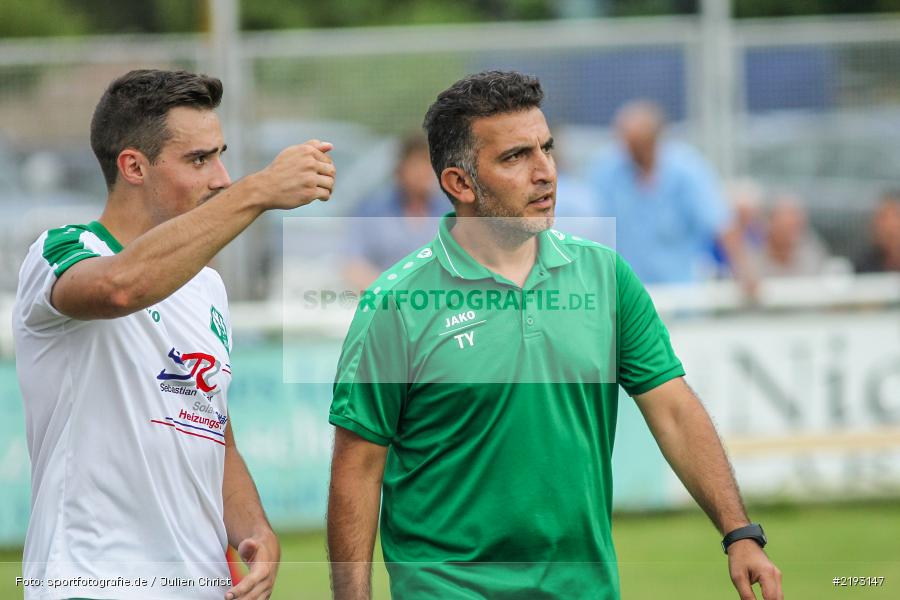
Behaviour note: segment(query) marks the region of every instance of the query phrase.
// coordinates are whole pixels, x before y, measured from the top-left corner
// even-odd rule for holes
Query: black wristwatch
[[[761,525],[759,524],[750,524],[750,525],[736,529],[730,532],[723,538],[722,543],[723,551],[727,554],[728,547],[736,541],[744,539],[753,539],[761,547],[765,547],[767,543],[767,539]]]

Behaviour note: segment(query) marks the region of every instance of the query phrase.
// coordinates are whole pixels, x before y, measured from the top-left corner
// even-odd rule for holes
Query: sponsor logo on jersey
[[[230,365],[222,363],[213,355],[201,352],[181,353],[173,347],[166,356],[171,362],[159,372],[156,378],[160,383],[160,391],[190,396],[195,395],[197,389],[209,398],[222,391],[215,381],[220,372],[230,373]],[[196,386],[196,391],[186,386]]]
[[[465,312],[457,313],[445,318],[445,328],[448,328],[472,321],[476,318],[476,313],[471,310]]]
[[[169,427],[183,434],[208,440],[225,447],[224,432],[227,421],[227,417],[215,411],[216,418],[204,416],[207,411],[200,411],[202,415],[182,408],[176,417],[167,416],[163,419],[150,419],[151,423]]]
[[[217,411],[213,405],[208,402],[199,400],[193,403],[192,410],[195,412],[202,413],[211,417],[213,414],[220,424],[224,425],[227,421],[227,416]]]
[[[231,346],[230,345],[227,327],[225,319],[221,313],[212,305],[210,308],[210,329],[222,343],[227,351],[230,353]]]
[[[445,318],[444,331],[438,334],[439,337],[450,335],[456,340],[459,349],[471,347],[475,346],[475,331],[471,330],[476,326],[485,323],[486,319],[477,320],[477,313],[473,310],[468,310],[463,312],[455,313]]]

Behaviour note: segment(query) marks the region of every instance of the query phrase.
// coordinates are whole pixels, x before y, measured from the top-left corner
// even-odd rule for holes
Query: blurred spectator
[[[900,190],[893,190],[884,194],[873,216],[872,223],[872,244],[868,251],[856,265],[856,271],[861,272],[879,272],[900,271]]]
[[[748,253],[752,253],[759,250],[764,245],[765,237],[765,226],[762,207],[764,194],[763,188],[752,179],[740,179],[731,182],[725,186],[726,196],[733,210],[734,217],[732,226],[735,231],[733,235],[739,239]],[[731,277],[732,270],[727,254],[720,241],[717,237],[714,241],[713,254],[719,277]]]
[[[554,156],[557,168],[557,188],[555,210],[555,228],[569,234],[598,242],[611,247],[615,246],[614,230],[610,231],[609,218],[605,218],[596,194],[591,187],[567,167],[569,163],[562,145],[558,143],[554,148]]]
[[[809,228],[806,211],[797,197],[789,195],[780,195],[767,213],[764,245],[750,252],[757,271],[762,278],[781,277],[812,276],[824,273],[828,267],[829,255],[824,244],[816,233]]]
[[[738,278],[750,294],[755,290],[755,282],[740,238],[733,227],[731,209],[722,199],[714,172],[698,152],[685,145],[660,139],[664,126],[663,114],[656,104],[644,101],[626,104],[616,115],[615,126],[621,145],[592,167],[591,182],[602,202],[602,214],[616,217],[617,249],[645,283],[687,283],[697,281],[714,271],[710,249],[716,239],[720,241]]]
[[[603,213],[598,199],[592,188],[579,178],[566,170],[558,170],[554,228],[565,233],[598,242],[611,248],[615,248],[615,221]]]
[[[348,252],[349,258],[344,267],[344,276],[355,289],[364,290],[385,270],[417,247],[432,240],[437,230],[438,219],[452,208],[439,188],[430,161],[426,138],[417,132],[406,137],[401,141],[395,174],[395,182],[388,190],[363,203],[361,207],[353,216],[349,229]]]
[[[601,216],[595,195],[590,187],[576,176],[562,168],[557,161],[557,189],[555,209],[555,216],[565,218],[572,218],[574,224],[574,217],[590,217]]]

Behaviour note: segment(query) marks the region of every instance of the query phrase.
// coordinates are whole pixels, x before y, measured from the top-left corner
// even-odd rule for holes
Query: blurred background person
[[[654,102],[639,100],[624,105],[616,114],[614,125],[620,144],[608,155],[595,162],[591,169],[590,182],[601,201],[601,214],[616,218],[617,250],[631,265],[641,280],[648,284],[697,282],[713,272],[711,248],[715,239],[719,241],[736,276],[748,291],[755,289],[755,279],[750,271],[743,245],[734,227],[732,211],[722,198],[714,171],[699,153],[686,145],[661,139],[665,123],[663,112]]]
[[[592,189],[572,171],[566,168],[565,162],[556,157],[556,163],[558,171],[556,205],[556,217],[561,218],[567,223],[572,223],[567,231],[571,231],[572,226],[579,226],[574,218],[581,217],[598,217],[602,216],[599,210],[597,198]]]
[[[765,225],[763,211],[764,190],[762,186],[752,179],[746,178],[732,181],[725,185],[725,195],[732,208],[734,217],[731,225],[735,230],[732,235],[740,240],[746,252],[751,253],[757,251],[764,245],[765,237]],[[727,253],[717,237],[713,242],[713,259],[715,263],[717,277],[722,278],[731,277],[732,269]]]
[[[869,250],[857,263],[856,270],[863,273],[900,271],[900,190],[892,190],[883,194],[882,198],[873,215],[871,227],[871,242]]]
[[[771,207],[766,211],[765,228],[765,237],[762,245],[754,248],[749,252],[756,271],[762,278],[811,276],[823,274],[828,268],[830,258],[827,248],[815,231],[810,228],[806,211],[800,198],[790,194],[783,194],[776,197]]]
[[[610,247],[615,248],[615,232],[614,223],[610,223],[611,219],[605,217],[594,189],[571,167],[571,150],[564,135],[555,137],[553,154],[557,168],[557,187],[555,211],[555,228],[566,233],[601,243]]]
[[[363,202],[350,221],[347,249],[348,259],[344,266],[344,276],[354,289],[363,290],[377,278],[379,274],[406,255],[409,251],[430,241],[436,233],[437,219],[452,209],[436,183],[430,161],[426,139],[420,132],[409,134],[401,140],[394,175],[394,183],[382,193]]]

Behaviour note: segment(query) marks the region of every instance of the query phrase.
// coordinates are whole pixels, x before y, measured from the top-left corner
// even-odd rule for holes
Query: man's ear
[[[146,168],[149,164],[149,162],[143,153],[133,148],[126,148],[120,152],[117,158],[117,166],[120,178],[129,184],[134,185],[142,185],[147,172]]]
[[[440,177],[440,182],[443,188],[461,204],[474,204],[476,200],[475,190],[472,180],[464,170],[458,167],[448,167],[443,170]]]

